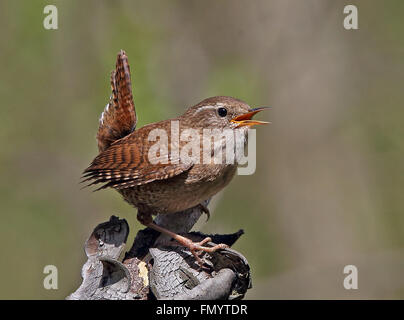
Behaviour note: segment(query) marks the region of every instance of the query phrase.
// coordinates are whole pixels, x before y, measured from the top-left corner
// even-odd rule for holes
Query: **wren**
[[[91,185],[103,183],[97,190],[111,187],[116,189],[126,201],[138,209],[137,219],[144,225],[168,235],[190,250],[200,264],[199,251],[211,252],[227,247],[223,243],[211,247],[203,246],[212,239],[207,238],[197,243],[183,236],[174,233],[153,223],[152,215],[168,214],[199,206],[209,215],[209,211],[202,203],[223,189],[231,180],[236,172],[239,156],[247,142],[248,130],[251,126],[268,123],[262,121],[252,120],[252,116],[265,108],[252,108],[243,101],[231,97],[219,96],[208,98],[186,110],[184,114],[176,118],[150,124],[135,130],[137,121],[131,86],[130,70],[126,53],[121,50],[117,57],[116,68],[111,75],[111,83],[112,95],[101,116],[97,137],[99,154],[83,173],[84,181],[89,181]],[[158,152],[151,152],[158,139],[149,139],[156,132],[164,132],[170,137],[174,123],[180,134],[187,131],[197,137],[193,150],[201,151],[200,156],[188,157],[189,153],[180,151],[189,143],[186,139],[160,139]],[[207,145],[204,135],[207,130],[211,132],[229,132],[238,138],[229,145],[221,140],[210,150],[201,150]],[[234,156],[232,162],[215,162],[216,152],[229,153]]]

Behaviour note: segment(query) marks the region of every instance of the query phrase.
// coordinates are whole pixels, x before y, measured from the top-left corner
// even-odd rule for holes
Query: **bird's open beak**
[[[269,122],[262,121],[256,120],[251,120],[253,116],[257,113],[261,111],[270,108],[268,107],[261,107],[257,108],[254,108],[249,110],[249,112],[236,117],[231,120],[231,122],[238,124],[237,128],[244,126],[250,126],[250,127],[254,125],[261,125],[271,123]]]

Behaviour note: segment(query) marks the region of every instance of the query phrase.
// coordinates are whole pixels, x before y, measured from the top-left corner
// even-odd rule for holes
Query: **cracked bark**
[[[99,224],[94,230],[85,244],[85,251],[88,258],[87,262],[83,265],[81,274],[83,279],[82,283],[77,290],[66,298],[72,300],[91,300],[112,299],[116,300],[189,299],[199,300],[204,299],[214,300],[233,299],[242,299],[251,285],[250,269],[247,260],[237,251],[230,249],[221,250],[211,254],[204,253],[203,258],[206,268],[201,269],[190,252],[165,236],[149,228],[138,231],[130,251],[126,252],[123,259],[120,258],[124,250],[129,232],[127,221],[111,215],[110,221]],[[199,232],[189,232],[202,214],[198,206],[182,212],[166,215],[158,215],[154,221],[159,225],[178,233],[183,234],[198,242],[207,236],[212,237],[212,243],[225,243],[230,246],[236,242],[243,233],[242,229],[234,234],[219,235],[206,235]]]

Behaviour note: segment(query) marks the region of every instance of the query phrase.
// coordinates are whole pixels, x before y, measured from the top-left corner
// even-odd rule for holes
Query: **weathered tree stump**
[[[149,228],[143,229],[138,232],[131,248],[121,261],[121,255],[125,247],[130,228],[125,220],[111,215],[110,221],[99,224],[94,230],[85,245],[85,251],[88,259],[82,268],[82,285],[66,299],[79,300],[117,299],[122,300],[175,299],[242,299],[251,285],[250,269],[247,260],[239,253],[231,249],[220,250],[211,254],[205,253],[201,256],[206,264],[202,269],[188,250],[165,236]],[[210,245],[217,243],[225,243],[231,246],[243,233],[242,229],[234,234],[221,235],[207,235],[197,232],[189,232],[202,214],[200,207],[196,207],[185,211],[168,215],[157,216],[155,222],[159,225],[198,241],[208,236],[212,238]]]

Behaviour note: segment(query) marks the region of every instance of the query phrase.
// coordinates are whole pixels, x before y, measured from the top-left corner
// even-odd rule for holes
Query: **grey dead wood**
[[[247,291],[251,286],[251,278],[249,265],[243,255],[232,249],[224,249],[211,254],[204,253],[203,258],[205,262],[205,267],[201,269],[190,252],[170,239],[151,229],[147,228],[139,231],[130,250],[122,258],[130,228],[125,220],[111,215],[110,221],[99,224],[91,234],[85,245],[85,252],[88,258],[81,271],[82,283],[78,289],[66,298],[70,300],[100,300],[105,299],[122,300],[174,299],[213,300],[242,299]],[[242,229],[234,234],[219,235],[206,235],[199,232],[189,232],[202,214],[201,208],[196,207],[182,212],[166,215],[160,215],[155,218],[156,223],[175,232],[183,234],[195,241],[199,241],[208,236],[212,238],[210,245],[217,243],[225,243],[231,246],[243,233]]]

